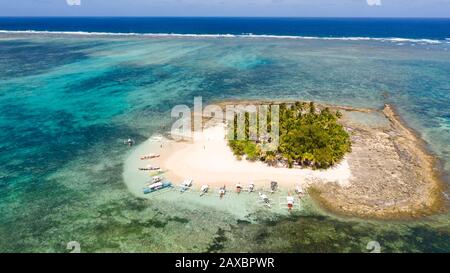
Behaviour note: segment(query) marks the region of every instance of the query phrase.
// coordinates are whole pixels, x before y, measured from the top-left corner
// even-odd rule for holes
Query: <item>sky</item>
[[[450,17],[450,0],[0,0],[0,16],[259,16],[264,17],[268,16],[279,17],[446,17]]]

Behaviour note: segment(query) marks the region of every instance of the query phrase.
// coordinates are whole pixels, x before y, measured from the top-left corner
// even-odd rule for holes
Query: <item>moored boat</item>
[[[141,171],[151,171],[160,170],[160,167],[149,165],[147,167],[141,168],[137,168]]]
[[[144,194],[148,194],[162,189],[172,187],[172,183],[170,182],[156,182],[144,188],[143,191]]]
[[[146,160],[160,157],[160,155],[158,154],[147,154],[149,155],[144,155],[140,157],[140,160]]]
[[[203,185],[200,190],[201,192],[200,196],[202,196],[208,192],[209,188],[209,186],[207,185]]]
[[[193,184],[193,180],[191,179],[186,179],[186,180],[182,182],[180,186],[181,188],[181,192],[184,192],[189,189],[192,185]]]

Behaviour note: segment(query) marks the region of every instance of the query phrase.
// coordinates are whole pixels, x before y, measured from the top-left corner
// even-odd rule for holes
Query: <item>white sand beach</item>
[[[348,162],[345,158],[339,165],[327,170],[295,169],[272,167],[262,162],[251,162],[244,159],[239,161],[232,153],[225,138],[225,129],[223,124],[219,124],[212,127],[206,128],[201,132],[196,132],[192,141],[177,142],[160,137],[151,139],[136,148],[130,155],[125,164],[124,178],[130,190],[137,195],[142,196],[143,179],[149,180],[149,173],[137,171],[139,167],[144,167],[150,164],[161,167],[165,172],[164,176],[175,184],[179,184],[183,180],[189,178],[194,180],[194,188],[200,188],[204,183],[215,189],[224,185],[232,189],[238,182],[245,186],[252,182],[258,188],[268,188],[271,181],[277,181],[281,188],[294,190],[296,185],[306,186],[312,183],[321,182],[335,182],[342,186],[346,186],[350,182],[351,174]],[[151,153],[158,153],[161,157],[151,160],[140,160],[140,156]]]

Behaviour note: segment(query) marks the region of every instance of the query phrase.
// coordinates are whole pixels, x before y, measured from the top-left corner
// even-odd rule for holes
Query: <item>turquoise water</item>
[[[410,126],[417,130],[429,144],[431,150],[442,160],[446,174],[450,174],[450,44],[445,41],[439,44],[403,42],[317,40],[253,38],[148,37],[0,34],[0,252],[66,252],[67,241],[79,241],[83,251],[168,251],[279,251],[283,252],[334,251],[364,251],[368,241],[379,240],[384,251],[431,251],[448,252],[450,248],[450,216],[446,214],[409,222],[381,222],[339,218],[326,214],[312,204],[306,204],[307,209],[290,217],[260,209],[245,218],[199,206],[195,208],[171,201],[138,199],[129,193],[122,180],[123,163],[130,150],[122,142],[124,138],[132,137],[139,143],[157,133],[164,133],[171,124],[170,109],[177,104],[192,104],[194,96],[202,96],[205,103],[229,99],[300,99],[363,107],[381,108],[385,102],[394,104]]]

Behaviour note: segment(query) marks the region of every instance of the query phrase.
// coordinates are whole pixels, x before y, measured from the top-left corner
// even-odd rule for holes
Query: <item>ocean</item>
[[[296,99],[381,109],[385,103],[394,104],[404,119],[428,144],[430,150],[441,160],[444,177],[450,175],[450,19],[224,18],[0,18],[0,252],[70,252],[66,248],[68,241],[80,242],[82,252],[213,252],[217,251],[334,252],[367,252],[366,246],[369,241],[379,241],[384,252],[450,252],[450,215],[446,213],[411,221],[380,221],[345,218],[328,214],[307,200],[304,210],[290,216],[257,209],[243,217],[202,204],[193,205],[187,201],[173,202],[163,198],[143,199],[133,196],[124,185],[122,175],[124,161],[131,151],[122,141],[131,136],[138,144],[155,135],[164,133],[171,124],[170,110],[177,104],[192,105],[194,96],[203,96],[204,104],[229,99]]]
[[[243,18],[237,17],[233,18],[187,17],[182,18],[172,17],[135,17],[131,18],[115,17],[104,18],[102,17],[72,18],[62,17],[42,18],[36,17],[28,18],[0,18],[0,30],[67,31],[97,32],[112,33],[135,33],[146,34],[151,33],[217,35],[246,35],[250,34],[259,35],[318,37],[354,37],[430,39],[443,40],[450,37],[450,22],[449,18],[439,19],[407,19],[385,18],[381,19],[369,18]]]

